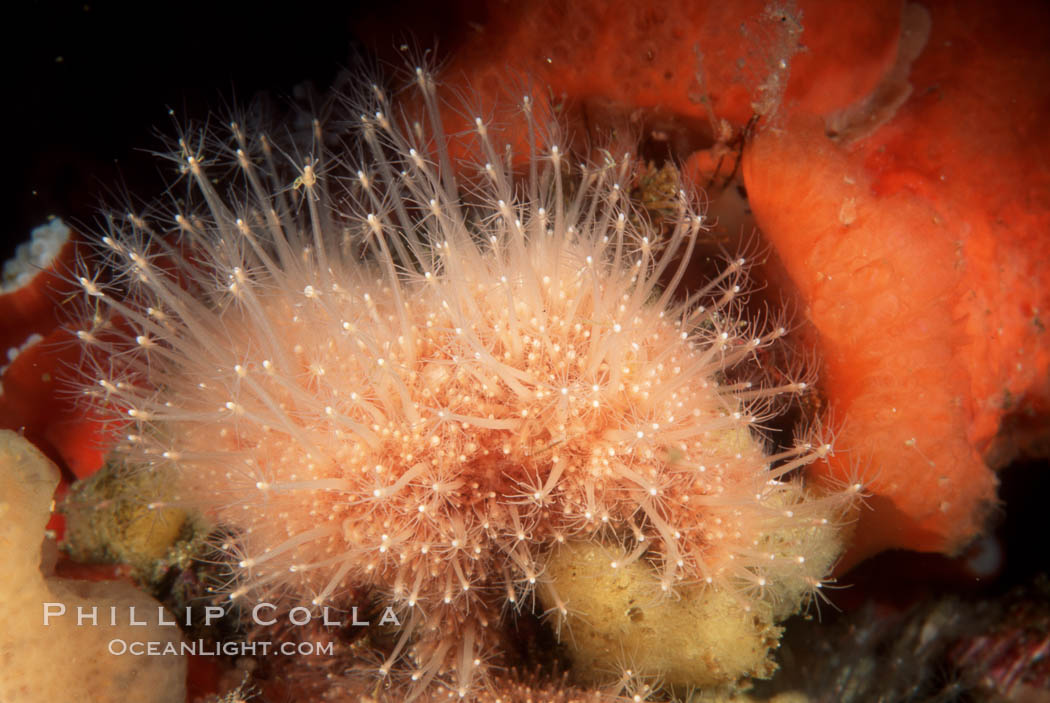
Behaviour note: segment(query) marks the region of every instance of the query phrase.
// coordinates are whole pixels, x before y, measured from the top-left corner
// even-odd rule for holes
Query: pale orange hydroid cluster
[[[703,221],[682,192],[673,224],[654,230],[628,200],[631,159],[578,166],[542,130],[525,99],[522,117],[532,138],[526,174],[516,180],[511,157],[480,117],[469,139],[479,162],[468,189],[459,186],[450,163],[432,76],[422,69],[415,74],[425,119],[402,125],[377,87],[368,105],[353,105],[356,124],[344,153],[365,155],[357,164],[333,157],[317,124],[312,154],[293,156],[233,124],[231,142],[206,154],[183,139],[180,159],[201,207],[175,214],[173,231],[135,216],[115,225],[102,244],[120,275],[109,284],[87,273],[79,280],[97,314],[79,334],[96,359],[89,393],[132,424],[121,447],[132,465],[174,472],[178,503],[200,509],[228,530],[236,572],[229,598],[251,602],[285,596],[295,605],[345,605],[351,589],[367,589],[396,610],[404,626],[378,674],[404,677],[417,692],[439,679],[462,697],[475,688],[497,643],[496,624],[506,607],[529,607],[549,548],[562,541],[595,539],[627,545],[630,559],[647,559],[669,594],[680,584],[702,582],[737,593],[745,605],[784,578],[818,585],[823,575],[787,542],[768,538],[836,517],[843,496],[811,497],[789,475],[830,449],[803,443],[776,456],[765,456],[750,429],[769,415],[771,397],[804,390],[801,380],[774,388],[726,380],[725,369],[748,361],[785,333],[781,326],[762,331],[733,316],[746,262],[733,260],[719,277],[696,290],[677,291]],[[206,162],[229,155],[233,162],[221,187],[222,168]]]

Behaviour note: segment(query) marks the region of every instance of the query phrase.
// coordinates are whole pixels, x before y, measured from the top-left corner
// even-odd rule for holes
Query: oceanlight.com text
[[[128,641],[118,638],[110,641],[108,645],[109,654],[117,656],[127,655],[134,656],[226,656],[235,657],[248,656],[255,657],[272,655],[331,656],[334,650],[332,642],[276,642],[264,641],[242,642],[222,642],[218,643],[200,639],[190,642],[150,641]]]

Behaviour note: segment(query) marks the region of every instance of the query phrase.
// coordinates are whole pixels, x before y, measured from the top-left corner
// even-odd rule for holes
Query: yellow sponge
[[[110,653],[132,649],[132,642],[162,650],[170,643],[177,648],[182,639],[179,627],[159,625],[159,618],[175,621],[155,600],[124,582],[86,582],[47,576],[41,571],[42,543],[59,472],[42,453],[17,434],[3,429],[0,433],[0,574],[0,621],[0,703],[50,703],[81,700],[96,703],[182,703],[185,698],[186,661],[182,656],[140,656]]]

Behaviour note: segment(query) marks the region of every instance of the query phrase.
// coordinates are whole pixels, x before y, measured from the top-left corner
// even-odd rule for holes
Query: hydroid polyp
[[[532,606],[534,589],[542,583],[563,616],[569,610],[544,572],[552,546],[588,540],[624,545],[628,561],[645,559],[668,595],[685,582],[730,592],[743,604],[776,596],[776,583],[821,582],[828,559],[807,560],[800,532],[838,517],[848,497],[809,492],[793,475],[831,447],[803,442],[769,457],[756,431],[779,395],[805,392],[801,378],[777,386],[727,381],[726,370],[745,365],[786,333],[783,325],[759,329],[736,314],[748,262],[732,258],[714,280],[683,291],[684,272],[705,223],[685,192],[678,193],[674,216],[656,228],[627,196],[635,163],[628,157],[579,164],[523,99],[520,119],[530,139],[527,154],[514,154],[484,118],[455,140],[473,159],[453,164],[434,78],[426,69],[415,69],[418,114],[394,107],[379,86],[347,104],[351,127],[334,133],[316,121],[310,138],[293,147],[234,123],[226,141],[182,139],[177,157],[191,188],[167,218],[116,217],[98,246],[119,275],[107,282],[87,271],[78,278],[92,313],[78,333],[90,354],[86,391],[113,419],[128,425],[118,448],[129,465],[174,476],[174,502],[201,511],[232,536],[225,546],[235,565],[228,598],[251,603],[285,598],[290,605],[345,605],[349,593],[365,589],[397,611],[404,627],[376,671],[415,696],[438,682],[463,698],[484,684],[491,659],[501,652],[501,611]]]

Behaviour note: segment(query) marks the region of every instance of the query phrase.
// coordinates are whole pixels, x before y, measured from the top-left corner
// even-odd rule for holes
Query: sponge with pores
[[[41,572],[41,548],[53,493],[58,481],[58,470],[42,453],[13,431],[1,430],[0,435],[0,574],[0,622],[0,703],[51,703],[55,701],[88,700],[98,703],[181,703],[185,698],[186,659],[180,655],[136,656],[130,653],[111,654],[111,643],[120,640],[114,650],[120,651],[134,642],[149,644],[161,651],[170,643],[177,649],[182,638],[179,627],[159,624],[161,604],[126,582],[86,582],[47,576]],[[78,626],[78,607],[83,615],[95,614],[95,622],[84,618]],[[45,606],[53,613],[63,612],[44,623]],[[130,625],[132,606],[135,620],[146,625]],[[170,614],[163,615],[166,622],[175,621]]]

